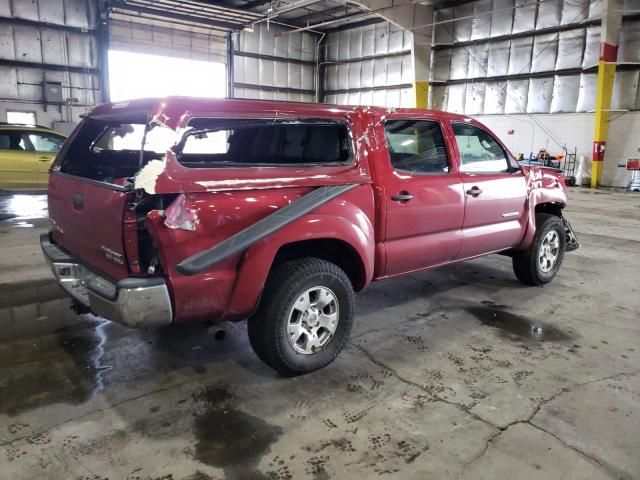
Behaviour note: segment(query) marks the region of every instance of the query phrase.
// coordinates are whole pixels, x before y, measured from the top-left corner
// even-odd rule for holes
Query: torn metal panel
[[[309,213],[309,212],[359,185],[351,183],[350,185],[330,186],[321,187],[280,209],[211,248],[187,258],[179,263],[176,268],[181,273],[185,275],[194,275],[207,269],[221,261],[245,250],[253,244]]]

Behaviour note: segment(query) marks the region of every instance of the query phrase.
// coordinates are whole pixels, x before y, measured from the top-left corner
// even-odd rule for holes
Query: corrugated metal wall
[[[325,102],[329,103],[359,105],[374,105],[391,107],[412,106],[413,102],[412,83],[413,77],[411,55],[412,34],[389,23],[384,22],[331,33],[327,36],[325,56],[326,66],[324,78]]]
[[[306,33],[277,36],[284,29],[273,24],[268,26],[264,23],[257,25],[253,32],[244,32],[234,35],[234,97],[239,98],[251,98],[309,102],[315,101],[315,79],[318,36]]]
[[[586,112],[595,109],[596,69],[599,54],[601,2],[585,0],[557,0],[526,4],[525,0],[481,0],[459,6],[437,10],[435,14],[436,22],[457,18],[461,20],[451,23],[442,23],[436,26],[433,58],[431,99],[429,104],[434,108],[471,115],[488,114]],[[640,109],[640,91],[638,87],[640,68],[640,21],[627,19],[623,21],[618,60],[620,65],[616,80],[613,108],[628,110]],[[626,0],[625,9],[640,8],[639,0]]]
[[[0,121],[6,120],[6,110],[19,110],[36,112],[37,122],[51,126],[55,122],[75,120],[88,106],[100,101],[101,97],[96,23],[97,19],[96,2],[92,0],[2,0],[0,4]],[[46,108],[43,104],[43,85],[44,81],[61,83],[63,97],[68,104],[61,107],[51,105]]]

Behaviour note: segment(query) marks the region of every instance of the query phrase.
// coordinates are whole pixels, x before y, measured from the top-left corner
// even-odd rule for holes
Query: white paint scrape
[[[135,178],[134,183],[135,189],[141,189],[150,194],[155,194],[157,178],[164,172],[166,164],[166,159],[161,160],[152,160],[145,165],[138,173]]]

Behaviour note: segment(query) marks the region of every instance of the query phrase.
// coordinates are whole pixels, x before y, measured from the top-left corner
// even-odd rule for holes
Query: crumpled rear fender
[[[245,251],[239,266],[235,284],[229,303],[223,316],[224,320],[235,320],[244,318],[253,312],[257,305],[277,253],[282,247],[299,242],[325,239],[338,240],[350,247],[354,254],[353,261],[357,261],[364,274],[362,289],[372,281],[375,255],[374,250],[375,241],[374,230],[371,220],[373,216],[373,198],[370,186],[365,186],[317,209],[255,244]],[[348,198],[361,189],[368,189],[370,198],[364,205],[349,202]],[[309,251],[309,256],[321,256],[322,252]]]

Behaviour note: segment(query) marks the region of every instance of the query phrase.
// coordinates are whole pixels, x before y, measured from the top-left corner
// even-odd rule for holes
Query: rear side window
[[[194,168],[206,168],[228,166],[270,166],[346,164],[352,160],[350,135],[347,126],[338,122],[316,121],[286,121],[264,120],[241,121],[198,119],[191,122],[191,128],[181,142],[179,160],[184,166]]]
[[[37,132],[28,135],[29,140],[32,145],[34,150],[38,152],[57,153],[60,149],[65,140],[64,137],[52,134],[41,132]]]
[[[419,174],[441,174],[448,173],[450,168],[445,143],[440,124],[434,121],[414,120],[393,120],[385,123],[385,131],[391,163],[394,169]]]
[[[461,162],[461,166],[460,171],[470,173],[499,173],[509,171],[509,162],[506,153],[495,139],[489,134],[483,130],[472,125],[461,123],[453,123],[453,130],[460,154]]]

